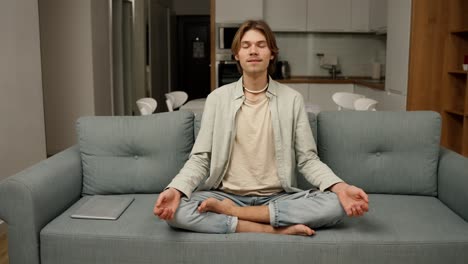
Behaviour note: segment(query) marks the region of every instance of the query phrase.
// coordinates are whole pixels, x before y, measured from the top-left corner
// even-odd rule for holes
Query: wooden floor
[[[7,264],[9,263],[8,256],[8,247],[7,238],[6,225],[4,224],[0,224],[0,264]]]

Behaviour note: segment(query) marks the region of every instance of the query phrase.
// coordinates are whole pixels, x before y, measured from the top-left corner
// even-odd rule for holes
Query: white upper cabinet
[[[369,24],[370,6],[369,2],[374,0],[351,0],[351,26],[350,30],[354,32],[369,32]]]
[[[264,0],[264,17],[265,21],[269,24],[273,31],[307,31],[307,0],[291,0],[287,1],[281,0]]]
[[[215,6],[216,6],[215,14],[216,18],[215,19],[216,23],[241,23],[249,19],[263,19],[263,0],[238,0],[234,1],[230,0],[216,0]]]
[[[310,31],[338,32],[350,31],[351,13],[351,0],[308,0],[307,15],[307,30]]]
[[[240,23],[248,19],[264,19],[274,31],[311,32],[356,32],[385,31],[386,27],[387,13],[387,0],[277,0],[216,0],[216,23]]]
[[[371,31],[373,31],[386,32],[387,28],[387,19],[388,1],[386,0],[371,0],[370,3],[370,12],[369,17],[370,15],[369,26]]]

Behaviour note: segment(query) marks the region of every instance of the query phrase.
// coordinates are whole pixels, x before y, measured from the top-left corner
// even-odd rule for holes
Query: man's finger
[[[165,220],[166,216],[165,218],[166,214],[166,209],[164,208],[159,216],[161,219]]]
[[[166,199],[165,196],[162,196],[158,198],[156,205],[156,207],[160,207],[163,202],[165,202]]]
[[[162,209],[161,208],[157,208],[155,207],[153,211],[153,212],[156,216],[160,217],[161,213],[162,213]]]
[[[369,202],[368,197],[368,196],[362,189],[361,191],[360,189],[359,194],[367,203]]]
[[[362,204],[361,207],[362,210],[366,212],[368,212],[369,208],[367,204]]]
[[[362,216],[364,212],[363,211],[358,205],[356,208],[357,214],[358,216]]]
[[[162,211],[162,209],[160,208],[155,208],[154,211],[155,214],[159,216],[161,215]]]

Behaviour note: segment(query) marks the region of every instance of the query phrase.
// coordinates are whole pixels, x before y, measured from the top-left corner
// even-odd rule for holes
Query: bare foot
[[[214,198],[209,198],[202,202],[198,208],[198,211],[202,213],[205,212],[214,212],[219,214],[232,215],[233,215],[232,210],[232,209],[236,207],[236,205],[233,201],[229,199],[225,199],[221,201],[218,200]]]
[[[275,233],[282,234],[291,235],[295,235],[310,236],[315,234],[315,231],[308,227],[308,226],[301,224],[296,224],[298,225],[294,225],[286,227],[274,228],[275,232]]]

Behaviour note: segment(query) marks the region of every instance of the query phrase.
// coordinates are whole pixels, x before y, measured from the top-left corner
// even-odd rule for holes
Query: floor
[[[0,264],[7,264],[9,263],[8,256],[8,249],[7,236],[6,229],[5,225],[1,225],[0,223]]]

